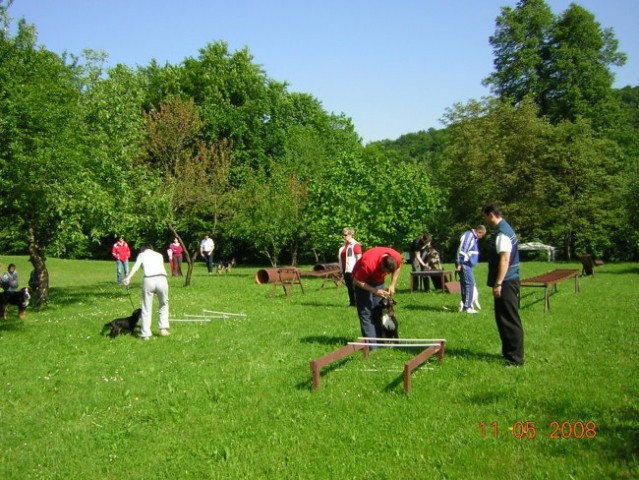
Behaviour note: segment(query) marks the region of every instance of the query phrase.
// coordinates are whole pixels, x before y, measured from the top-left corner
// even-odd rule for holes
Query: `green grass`
[[[526,365],[522,368],[505,368],[498,354],[500,347],[483,263],[476,270],[483,310],[476,316],[457,314],[458,295],[408,292],[408,266],[404,267],[397,296],[400,333],[405,338],[447,338],[446,356],[442,365],[432,359],[413,374],[411,395],[403,395],[402,365],[417,352],[396,350],[377,351],[366,360],[359,353],[324,369],[320,389],[312,392],[309,362],[359,336],[356,310],[348,307],[345,289],[328,285],[320,291],[320,279],[303,279],[305,295],[297,287],[288,301],[280,288],[270,299],[272,286],[255,284],[256,267],[236,267],[230,275],[208,276],[204,266],[197,263],[191,288],[184,288],[180,279],[170,279],[170,317],[183,319],[185,314],[201,314],[202,309],[247,313],[247,317],[213,320],[209,323],[173,323],[170,337],[144,342],[129,336],[112,340],[99,335],[102,325],[114,317],[128,315],[133,308],[124,289],[116,287],[113,262],[48,260],[51,280],[51,302],[43,311],[30,310],[22,322],[13,308],[8,321],[0,322],[0,479],[310,479],[347,478],[352,479],[445,478],[456,479],[637,478],[639,474],[638,339],[639,267],[635,264],[604,265],[594,277],[580,278],[581,292],[575,295],[571,281],[559,284],[559,291],[551,296],[551,311],[544,315],[541,289],[523,289],[521,314],[525,329]],[[550,438],[552,422],[595,422],[596,438]],[[507,428],[517,422],[536,422],[536,438],[515,439]],[[4,257],[3,263],[15,262],[24,284],[31,268],[24,257]],[[524,263],[524,277],[542,273],[555,266],[542,262]],[[137,307],[141,277],[138,273],[130,290]],[[499,439],[493,438],[492,422],[497,422]],[[481,436],[480,422],[487,423],[485,439]]]

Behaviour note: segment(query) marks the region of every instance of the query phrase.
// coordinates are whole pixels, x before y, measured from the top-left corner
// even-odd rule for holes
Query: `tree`
[[[201,137],[202,123],[199,116],[199,112],[193,100],[184,100],[178,97],[172,97],[157,110],[145,115],[148,136],[147,143],[147,161],[161,173],[162,181],[161,195],[166,203],[166,210],[158,212],[158,216],[172,234],[182,245],[188,266],[185,285],[190,285],[197,248],[197,240],[202,232],[208,232],[215,225],[222,208],[221,196],[226,189],[231,161],[231,149],[228,142],[221,141],[209,146]],[[189,253],[189,245],[194,249]]]
[[[494,99],[482,103],[472,102],[467,106],[458,105],[456,109],[448,112],[452,141],[446,153],[446,177],[450,183],[448,203],[454,213],[456,229],[462,230],[464,223],[482,220],[478,209],[488,201],[497,200],[507,206],[510,221],[515,224],[522,241],[539,241],[561,246],[565,258],[587,251],[599,255],[615,256],[613,242],[622,227],[622,206],[618,200],[621,196],[620,183],[620,150],[615,142],[599,138],[587,120],[552,125],[548,120],[537,116],[537,107],[530,101],[525,101],[519,106]]]
[[[509,218],[516,223],[518,232],[522,238],[531,240],[542,237],[541,218],[544,214],[543,205],[544,184],[546,176],[540,161],[546,154],[546,144],[550,126],[547,121],[538,117],[537,108],[531,101],[524,101],[519,107],[496,99],[486,99],[482,102],[473,101],[464,106],[460,104],[446,113],[451,141],[445,152],[443,174],[448,186],[448,203],[452,219],[450,227],[453,231],[463,232],[468,226],[482,221],[481,206],[492,200],[498,200],[508,205]]]
[[[488,39],[493,47],[495,71],[484,80],[484,84],[491,86],[494,93],[501,98],[509,98],[519,102],[529,95],[543,111],[544,94],[546,90],[547,74],[545,67],[549,34],[554,19],[552,12],[544,0],[520,0],[515,8],[509,7],[502,7],[501,15],[497,18],[495,34]]]
[[[321,181],[314,181],[310,187],[309,210],[314,213],[309,229],[313,244],[320,252],[330,252],[335,255],[335,235],[346,226],[351,226],[356,230],[358,238],[365,246],[387,245],[403,250],[415,236],[424,229],[432,227],[441,206],[441,191],[432,185],[427,169],[414,161],[401,161],[379,148],[370,144],[360,152],[350,152],[333,160]]]
[[[92,235],[90,226],[103,211],[104,197],[102,188],[94,174],[95,163],[87,148],[79,91],[73,70],[52,52],[36,47],[35,29],[20,20],[16,37],[3,33],[0,37],[0,171],[0,214],[4,220],[2,230],[28,244],[30,259],[39,279],[39,305],[47,300],[49,290],[46,254],[53,247],[54,254],[66,244],[83,242]]]
[[[592,14],[574,3],[559,17],[554,17],[544,0],[520,0],[515,8],[504,7],[497,21],[496,33],[489,39],[495,54],[495,71],[483,81],[498,96],[518,103],[530,96],[538,106],[540,116],[548,115],[555,124],[565,120],[575,121],[579,116],[589,118],[597,129],[613,125],[616,114],[616,103],[611,100],[613,76],[609,67],[624,65],[626,58],[625,54],[618,52],[618,43],[611,28],[603,30]]]

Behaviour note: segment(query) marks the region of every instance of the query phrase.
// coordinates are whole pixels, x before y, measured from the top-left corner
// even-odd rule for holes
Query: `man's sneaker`
[[[144,341],[148,341],[152,338],[149,336],[145,336],[147,337],[141,337],[139,338]]]
[[[160,336],[161,336],[165,337],[170,335],[170,332],[166,329],[161,329],[160,332]]]
[[[477,314],[478,312],[472,308],[467,308],[469,309],[465,309],[464,312],[470,314]]]

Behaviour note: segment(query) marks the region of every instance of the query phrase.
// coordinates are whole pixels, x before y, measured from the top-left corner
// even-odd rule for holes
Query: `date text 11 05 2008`
[[[501,428],[498,422],[494,421],[492,422],[480,422],[479,425],[482,438],[494,438],[496,439],[512,437],[516,439],[533,439],[541,436],[552,439],[586,439],[591,440],[595,438],[597,434],[597,426],[595,422],[591,421],[584,422],[580,421],[571,422],[569,421],[552,421],[546,426],[542,428],[534,421],[517,421],[509,425],[505,428]]]

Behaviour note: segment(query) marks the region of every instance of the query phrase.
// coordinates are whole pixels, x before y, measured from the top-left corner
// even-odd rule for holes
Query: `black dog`
[[[26,308],[28,307],[31,296],[27,287],[25,287],[18,291],[5,291],[0,294],[0,316],[6,321],[8,317],[7,312],[7,307],[10,305],[14,305],[18,307],[19,311],[19,318],[23,320],[26,316]]]
[[[106,331],[110,331],[109,336],[112,338],[118,337],[117,336],[122,333],[128,333],[133,334],[138,322],[141,317],[141,309],[135,309],[129,317],[119,318],[105,324],[103,328],[102,333],[103,335]]]
[[[398,323],[395,314],[395,309],[396,301],[392,298],[383,298],[373,311],[373,318],[376,328],[381,338],[399,338],[398,329]]]

